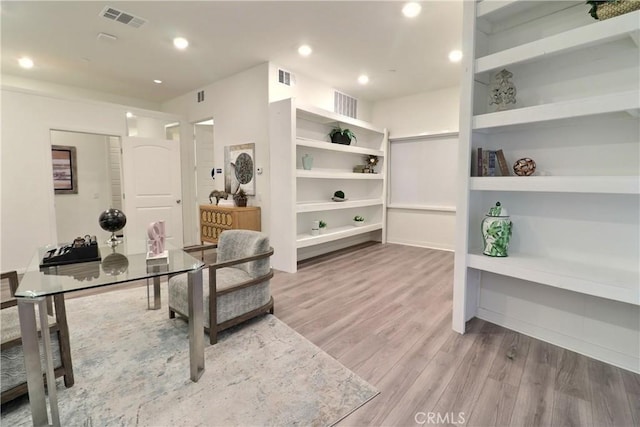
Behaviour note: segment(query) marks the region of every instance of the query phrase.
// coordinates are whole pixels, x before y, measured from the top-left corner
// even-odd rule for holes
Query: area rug
[[[166,286],[163,290],[163,309],[154,311],[148,310],[145,288],[137,288],[66,300],[76,385],[66,390],[60,378],[57,382],[61,424],[67,426],[261,426],[333,425],[378,394],[377,390],[275,317],[267,315],[220,334],[218,343],[211,347],[206,336],[205,371],[198,384],[189,381],[188,326],[184,320],[167,318]],[[26,396],[2,407],[1,425],[13,426],[32,424]]]

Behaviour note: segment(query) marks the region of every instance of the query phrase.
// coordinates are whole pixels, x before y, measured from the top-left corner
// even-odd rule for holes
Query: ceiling
[[[101,1],[2,1],[1,26],[2,74],[95,90],[160,103],[205,86],[215,81],[270,60],[289,71],[311,77],[357,98],[374,101],[458,85],[461,65],[448,62],[448,51],[461,48],[462,1],[456,0],[422,2],[422,14],[410,20],[401,14],[403,1]],[[99,16],[106,5],[147,20],[143,26],[136,28]],[[16,62],[20,56],[30,56],[36,64],[31,70],[21,69]],[[186,37],[191,44],[181,52],[173,47],[172,40],[178,36]],[[310,57],[302,58],[297,52],[298,45],[308,43],[314,49]],[[371,80],[366,87],[357,83],[357,76],[367,73]],[[117,40],[97,39],[100,32],[115,36]],[[161,79],[163,84],[154,84],[152,79]]]

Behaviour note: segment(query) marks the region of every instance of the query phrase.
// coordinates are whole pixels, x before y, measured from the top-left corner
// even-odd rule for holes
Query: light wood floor
[[[342,421],[341,426],[412,426],[417,422],[429,425],[427,416],[436,421],[439,412],[441,423],[475,426],[640,426],[640,376],[477,319],[472,320],[465,336],[451,331],[453,253],[398,245],[376,244],[330,258],[324,258],[302,266],[296,274],[277,273],[272,283],[276,316],[380,390],[381,394]]]

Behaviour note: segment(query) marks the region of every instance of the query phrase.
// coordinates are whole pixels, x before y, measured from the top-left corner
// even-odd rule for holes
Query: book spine
[[[489,168],[488,170],[489,162],[489,154],[488,150],[483,150],[482,155],[482,175],[480,176],[489,176]]]
[[[476,176],[480,176],[479,177],[483,176],[482,171],[482,148],[477,148],[476,167]]]
[[[502,149],[501,149],[496,152],[498,163],[501,173],[502,176],[508,176],[510,175],[510,171],[505,157]]]
[[[497,164],[496,157],[496,152],[493,150],[489,150],[488,155],[488,176],[496,176],[496,162]]]

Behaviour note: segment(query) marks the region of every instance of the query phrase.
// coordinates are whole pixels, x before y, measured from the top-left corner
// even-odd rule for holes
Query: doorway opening
[[[193,123],[194,145],[194,163],[195,183],[196,195],[195,193],[196,205],[195,211],[196,221],[196,226],[198,230],[198,240],[200,240],[200,232],[198,216],[199,209],[199,205],[206,204],[210,204],[209,194],[215,189],[223,184],[216,185],[216,180],[222,179],[222,173],[219,178],[215,170],[214,141],[214,122],[213,118],[209,118]]]

